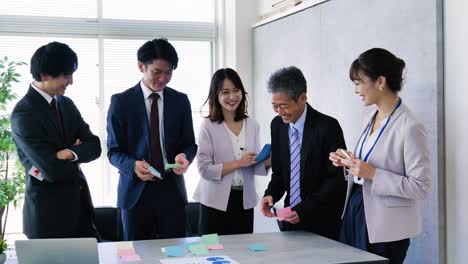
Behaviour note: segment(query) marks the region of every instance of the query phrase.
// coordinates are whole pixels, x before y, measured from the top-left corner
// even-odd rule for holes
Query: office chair
[[[123,225],[122,227],[120,208],[112,207],[98,207],[94,209],[95,213],[95,224],[98,231],[101,237],[103,242],[116,241],[121,241],[123,238]]]

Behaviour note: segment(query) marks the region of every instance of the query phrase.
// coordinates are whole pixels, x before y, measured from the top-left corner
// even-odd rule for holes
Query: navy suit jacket
[[[293,208],[300,217],[301,222],[295,226],[285,222],[283,224],[284,230],[304,229],[329,238],[337,240],[341,222],[341,213],[344,205],[343,199],[346,193],[346,184],[344,184],[342,169],[333,166],[329,159],[329,153],[339,148],[347,149],[339,122],[333,118],[317,111],[308,104],[301,146],[300,175],[300,196],[302,201]],[[272,165],[272,174],[270,182],[264,196],[271,195],[275,203],[286,193],[285,206],[290,206],[290,155],[288,129],[289,125],[283,122],[280,116],[276,116],[271,123]]]
[[[60,131],[54,112],[42,95],[30,87],[27,93],[16,105],[12,113],[11,119],[12,135],[17,148],[18,156],[26,171],[26,182],[23,224],[24,233],[30,238],[73,237],[79,232],[80,224],[89,224],[78,221],[80,217],[87,217],[90,222],[94,216],[93,207],[87,183],[79,167],[79,163],[92,161],[100,156],[101,152],[100,140],[97,136],[93,135],[72,100],[64,96],[57,96],[57,104],[59,108],[63,125],[63,131]],[[74,161],[57,160],[56,152],[63,149],[69,149],[76,153],[79,159]],[[33,165],[40,171],[44,179],[41,181],[28,174]],[[77,137],[81,140],[82,144],[73,146]],[[81,207],[83,201],[88,207],[83,211]]]
[[[136,160],[151,160],[151,149],[149,133],[149,123],[140,82],[132,88],[112,96],[107,118],[107,130],[108,134],[107,143],[108,151],[107,155],[111,164],[118,168],[120,176],[118,187],[118,200],[117,204],[120,208],[127,209],[133,208],[137,202],[145,186],[145,182],[139,179],[134,172],[134,165]],[[166,158],[169,163],[174,163],[175,156],[184,152],[187,158],[191,163],[197,152],[194,134],[190,103],[186,95],[166,86],[163,91],[164,107],[163,111],[164,119],[164,146]],[[187,203],[187,197],[184,179],[181,175],[174,178],[182,199]]]

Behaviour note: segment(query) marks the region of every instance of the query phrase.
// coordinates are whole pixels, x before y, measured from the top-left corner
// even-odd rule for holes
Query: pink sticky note
[[[210,245],[206,247],[210,250],[224,250],[224,246],[222,244],[219,244],[215,245]]]
[[[278,220],[283,220],[287,218],[293,213],[291,209],[289,208],[291,207],[285,207],[287,208],[277,209],[276,211],[277,217],[278,215]]]
[[[117,254],[122,257],[131,256],[136,254],[135,250],[132,248],[128,249],[119,249],[117,250]]]
[[[124,256],[122,258],[123,261],[136,261],[141,260],[140,256],[135,254],[136,255],[132,255]]]

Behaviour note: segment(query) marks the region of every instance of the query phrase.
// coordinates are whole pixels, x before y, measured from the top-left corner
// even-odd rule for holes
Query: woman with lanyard
[[[363,53],[350,65],[350,78],[356,85],[355,91],[362,99],[365,106],[369,106],[365,111],[361,135],[353,153],[339,149],[335,152],[330,153],[330,159],[334,166],[343,166],[348,184],[340,241],[344,243],[390,259],[390,264],[403,263],[410,243],[409,238],[417,235],[421,230],[421,218],[419,200],[425,199],[430,188],[429,155],[426,130],[397,94],[401,90],[402,76],[405,62],[386,50],[378,48],[373,48]]]

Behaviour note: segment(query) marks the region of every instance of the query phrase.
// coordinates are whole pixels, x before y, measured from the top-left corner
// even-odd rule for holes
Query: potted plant
[[[17,66],[26,65],[24,62],[10,61],[6,56],[0,59],[0,254],[0,263],[4,262],[6,257],[4,253],[8,244],[4,241],[5,229],[8,215],[9,205],[12,204],[16,207],[18,203],[22,198],[24,192],[25,176],[24,170],[19,162],[15,157],[15,145],[12,139],[10,124],[10,114],[6,111],[7,104],[18,97],[12,90],[12,84],[19,82],[20,75],[17,71]]]

